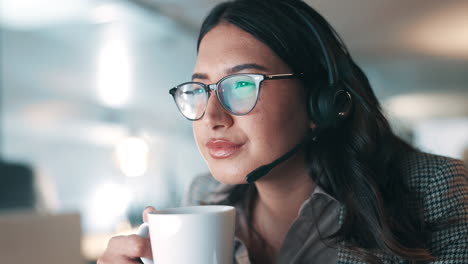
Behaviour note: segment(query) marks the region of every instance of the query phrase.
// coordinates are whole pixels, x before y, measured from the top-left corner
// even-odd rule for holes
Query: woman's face
[[[206,161],[213,176],[218,180],[227,184],[239,184],[246,183],[245,176],[250,172],[260,166],[271,162],[291,149],[301,140],[308,129],[313,126],[308,118],[305,105],[305,92],[299,80],[295,79],[263,80],[257,105],[249,114],[242,116],[231,115],[220,104],[214,92],[210,96],[204,117],[200,120],[193,122],[194,135],[200,152]],[[218,82],[221,78],[234,73],[257,73],[268,74],[291,73],[292,71],[271,49],[248,33],[231,24],[223,23],[214,28],[205,35],[200,44],[198,56],[194,71],[194,81],[210,84]],[[245,64],[255,64],[261,67],[245,68],[240,71],[232,72],[233,67]],[[292,159],[286,162],[290,164],[303,159]]]

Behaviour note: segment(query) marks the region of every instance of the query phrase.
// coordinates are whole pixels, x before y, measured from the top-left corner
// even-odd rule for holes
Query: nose
[[[215,92],[211,90],[211,94],[208,100],[204,116],[203,115],[202,121],[206,123],[210,128],[215,130],[223,128],[229,128],[233,123],[233,118],[231,114],[225,110],[219,101],[217,96]]]

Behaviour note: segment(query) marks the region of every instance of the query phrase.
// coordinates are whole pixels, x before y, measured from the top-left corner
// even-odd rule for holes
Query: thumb
[[[142,215],[143,219],[143,220],[145,223],[148,222],[148,213],[155,212],[156,212],[156,209],[155,208],[151,206],[147,206],[143,211]]]

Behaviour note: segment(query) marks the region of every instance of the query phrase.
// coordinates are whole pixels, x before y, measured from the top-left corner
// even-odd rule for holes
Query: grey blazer
[[[424,219],[429,224],[443,222],[447,219],[455,218],[460,220],[457,224],[453,224],[444,229],[433,232],[428,243],[429,249],[438,259],[431,264],[468,264],[468,169],[461,161],[445,157],[417,152],[407,156],[404,166],[409,182],[409,187],[418,194],[423,205]],[[191,185],[183,201],[184,205],[205,203],[222,202],[223,198],[218,195],[213,195],[213,191],[223,189],[223,185],[216,181],[210,176],[196,177]],[[353,254],[341,245],[338,249],[337,264],[366,264],[360,257]],[[399,264],[410,263],[392,254],[382,251],[376,251],[375,254],[386,264]],[[339,221],[340,226],[345,208],[341,205]]]
[[[461,161],[439,156],[422,153],[415,153],[407,157],[405,166],[409,181],[409,186],[416,192],[423,203],[424,218],[427,223],[432,223],[443,222],[447,219],[454,218],[461,220],[458,224],[451,225],[447,228],[432,233],[430,241],[428,241],[429,248],[433,255],[439,259],[430,263],[435,264],[468,264],[468,174],[466,165]],[[342,247],[338,251],[338,264],[360,264],[365,263],[359,257],[355,256]],[[377,252],[377,256],[385,263],[410,263],[391,254],[384,252]]]

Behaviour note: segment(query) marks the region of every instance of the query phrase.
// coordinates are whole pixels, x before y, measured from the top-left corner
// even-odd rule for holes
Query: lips
[[[228,158],[234,155],[239,152],[243,144],[237,144],[224,139],[212,139],[208,141],[206,145],[212,158],[217,159],[223,159]]]

